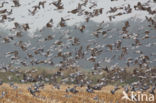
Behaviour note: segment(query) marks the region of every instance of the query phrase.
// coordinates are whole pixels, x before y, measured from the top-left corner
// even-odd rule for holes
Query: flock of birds
[[[30,70],[24,73],[21,81],[22,83],[31,82],[36,82],[33,86],[28,88],[28,91],[34,96],[43,88],[46,82],[51,82],[55,88],[60,89],[60,84],[57,83],[56,79],[62,76],[62,83],[66,83],[71,82],[76,83],[76,86],[67,88],[66,92],[78,93],[77,86],[79,86],[81,87],[86,86],[86,92],[94,93],[94,90],[101,90],[101,88],[107,84],[110,79],[111,81],[120,80],[122,84],[124,80],[123,74],[125,73],[125,69],[121,68],[117,65],[113,65],[113,70],[109,69],[109,67],[101,65],[104,62],[109,63],[115,58],[119,61],[125,59],[129,52],[129,48],[123,45],[122,40],[126,40],[130,39],[134,41],[131,45],[132,47],[137,48],[144,46],[142,41],[150,39],[156,39],[155,35],[151,37],[150,33],[152,29],[156,34],[156,21],[151,17],[146,16],[145,18],[149,25],[148,26],[149,30],[144,30],[143,34],[145,35],[140,38],[140,34],[134,33],[130,33],[129,30],[131,23],[127,20],[121,28],[121,39],[112,44],[107,44],[97,45],[99,39],[105,40],[107,38],[113,38],[107,35],[113,28],[106,30],[102,27],[105,23],[104,21],[99,24],[97,29],[91,34],[94,39],[89,40],[89,44],[82,45],[80,40],[83,36],[80,38],[76,37],[72,37],[66,25],[66,21],[70,21],[70,19],[65,19],[63,16],[58,24],[58,28],[65,28],[61,37],[57,38],[57,35],[49,35],[43,38],[40,36],[33,37],[34,41],[30,42],[19,40],[24,36],[24,32],[28,32],[31,27],[30,27],[28,23],[22,24],[14,22],[14,27],[9,31],[14,33],[14,35],[6,35],[4,36],[0,35],[0,41],[3,45],[7,45],[12,44],[19,49],[14,49],[5,53],[5,57],[9,58],[10,62],[6,65],[1,65],[0,68],[1,70],[13,72],[20,74],[19,70],[23,67],[27,67],[39,65],[43,65],[56,66],[59,70],[49,78],[45,77],[41,75],[34,79],[30,74],[35,72],[38,70]],[[135,69],[134,68],[132,77],[139,78],[138,81],[131,84],[123,87],[126,93],[130,91],[135,91],[139,90],[144,91],[150,89],[149,92],[153,95],[156,87],[156,83],[155,70],[150,67],[150,63],[156,61],[151,61],[150,56],[155,57],[156,54],[152,53],[149,55],[145,55],[143,51],[137,50],[134,52],[139,55],[137,58],[128,58],[126,61],[126,66],[129,67],[133,65],[139,66]],[[152,15],[156,15],[156,10],[152,10],[148,5],[149,2],[155,2],[155,0],[151,1],[149,0],[147,3],[143,4],[139,1],[133,8],[129,4],[125,7],[112,7],[107,13],[109,14],[117,12],[119,10],[124,10],[124,12],[120,12],[114,15],[111,15],[107,18],[111,21],[117,17],[123,15],[129,14],[133,12],[132,8],[139,11],[145,11]],[[90,19],[94,17],[102,14],[104,8],[95,9],[93,8],[97,6],[96,2],[92,2],[92,6],[89,7],[89,9],[93,9],[93,13],[83,9],[87,4],[90,0],[83,0],[84,2],[78,4],[76,8],[67,12],[76,15],[85,15],[86,19],[85,18],[86,23],[89,23]],[[98,80],[96,84],[92,85],[93,81],[89,80],[87,76],[82,73],[78,68],[80,68],[78,61],[85,60],[93,64],[91,75],[103,75],[104,72],[107,72],[110,76],[105,77]],[[2,2],[0,8],[0,14],[1,18],[0,23],[3,23],[7,21],[13,21],[15,19],[8,16],[12,14],[13,9],[10,11],[2,8],[9,3],[7,2]],[[41,1],[36,5],[34,5],[32,10],[28,10],[30,13],[30,15],[36,15],[36,12],[45,7],[46,1]],[[59,10],[64,9],[64,4],[63,6],[62,0],[57,0],[49,4],[49,6],[54,6],[56,11]],[[120,55],[116,54],[112,55],[111,58],[103,58],[102,62],[97,59],[105,52],[111,52],[115,51],[119,51]],[[87,26],[84,24],[79,26],[75,26],[74,29],[79,31],[80,34],[83,34],[86,30]],[[70,73],[68,77],[64,78],[62,71],[69,69],[69,68],[76,69],[76,72]],[[13,0],[12,8],[16,8],[21,7],[20,0]],[[50,19],[45,26],[48,30],[53,28],[53,19]],[[109,92],[113,94],[120,88],[116,85],[113,90]],[[33,42],[43,43],[43,46],[33,46]],[[149,43],[146,47],[155,47],[156,43]],[[11,81],[10,87],[17,89],[18,87]],[[47,48],[46,44],[50,42],[52,43]],[[54,59],[58,59],[60,63],[56,63]],[[4,97],[5,93],[3,92],[0,98]],[[63,41],[62,38],[66,38],[67,41]],[[38,31],[43,32],[44,28]],[[0,85],[4,84],[0,80]],[[26,55],[23,59],[22,55]],[[149,87],[153,85],[152,89]],[[110,1],[115,2],[115,0]],[[10,79],[10,77],[7,78]]]

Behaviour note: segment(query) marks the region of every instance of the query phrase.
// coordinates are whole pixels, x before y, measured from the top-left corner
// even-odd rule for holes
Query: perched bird
[[[94,93],[94,91],[89,85],[86,90],[88,93]]]
[[[76,94],[74,93],[78,93],[78,90],[76,90],[76,86],[72,87],[74,88],[69,88],[69,86],[66,90],[66,92],[70,92]]]

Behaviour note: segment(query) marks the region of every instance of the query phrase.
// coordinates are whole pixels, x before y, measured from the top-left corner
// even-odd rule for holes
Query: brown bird
[[[47,58],[50,54],[50,51],[48,50],[45,55]]]
[[[129,27],[129,22],[127,20],[125,23],[126,28],[127,27]]]
[[[101,9],[94,9],[93,11],[93,15],[96,16],[97,16],[103,13],[103,8],[99,8]]]
[[[7,19],[7,15],[1,15],[2,17],[1,21],[3,22],[3,21]]]
[[[118,10],[117,7],[112,7],[114,8],[110,7],[110,10],[106,13],[113,13],[117,11]]]
[[[29,26],[29,24],[24,24],[23,27],[26,32],[28,29],[30,29]]]
[[[18,57],[18,53],[19,54],[17,50],[14,51],[6,53],[8,54],[12,54],[16,57]]]
[[[85,0],[83,4],[81,5],[85,6],[86,6],[86,5],[88,2],[88,0]]]
[[[155,26],[156,29],[156,24],[155,20],[154,20],[150,17],[145,16],[145,17],[147,21],[153,23],[151,24]]]
[[[40,0],[39,4],[39,8],[41,5],[43,9],[44,7],[44,6],[46,2],[46,1],[41,2]]]
[[[34,51],[35,56],[36,55],[39,54],[45,50],[41,48],[40,48]]]
[[[79,38],[77,38],[75,37],[73,41],[73,44],[71,45],[79,45],[80,43]]]
[[[91,6],[88,8],[91,9],[96,6],[98,5],[94,2],[93,2]]]
[[[85,28],[86,28],[85,25],[83,25],[80,27],[80,31],[83,32],[84,32]]]
[[[121,44],[122,44],[121,40],[118,40],[115,44],[116,48],[119,49],[121,48]]]
[[[72,13],[73,14],[75,14],[80,11],[78,10],[81,10],[81,6],[83,6],[79,3],[77,8],[72,10],[73,11],[68,11]]]
[[[35,14],[38,8],[39,9],[41,8],[38,6],[33,6],[34,9],[31,11],[32,10],[28,10],[32,15],[36,15]]]
[[[96,61],[96,57],[90,56],[92,57],[87,58],[87,60],[91,62],[95,62]]]
[[[65,21],[61,16],[61,20],[60,23],[59,23],[61,27],[67,26],[65,25]]]
[[[4,43],[9,43],[10,42],[9,38],[5,37],[4,39],[3,37]]]
[[[52,24],[48,23],[47,22],[46,27],[51,28],[52,26]]]
[[[25,44],[21,41],[19,41],[18,46],[24,51],[28,50],[27,49]]]
[[[61,51],[57,53],[57,57],[62,57],[63,56]]]
[[[149,31],[145,31],[145,34],[149,34],[150,32]]]
[[[138,40],[140,39],[135,39],[135,45],[141,45],[140,41]]]
[[[53,2],[49,4],[51,5],[52,4],[58,8],[56,9],[64,9],[62,2],[62,0],[58,0],[57,2]]]
[[[29,58],[33,58],[33,55],[28,53],[27,55]]]
[[[107,44],[106,47],[108,47],[112,52],[113,48],[113,45],[111,44]]]
[[[132,12],[132,10],[129,4],[127,5],[129,6],[125,7],[125,9],[127,13],[127,14]]]
[[[19,7],[20,5],[19,0],[13,0],[14,6],[15,7]]]
[[[24,62],[22,61],[20,62],[23,66],[27,66],[28,65]]]
[[[89,22],[90,17],[87,17],[86,20],[86,22]]]
[[[71,20],[69,19],[64,19],[62,16],[61,18],[61,22],[60,20],[59,24],[61,27],[65,27],[66,26],[65,23],[66,20]]]
[[[20,26],[16,21],[14,24],[15,27],[12,29],[16,29],[20,27]]]
[[[50,34],[46,39],[45,37],[45,41],[48,41],[53,39],[53,38]]]
[[[71,14],[75,14],[80,10],[77,9],[75,9],[69,12],[73,13]]]
[[[21,32],[17,32],[16,35],[16,37],[22,37],[22,36]]]
[[[51,28],[52,27],[53,19],[51,19],[46,25],[46,27]]]
[[[99,38],[99,36],[98,32],[93,32],[92,34],[97,38]]]
[[[127,28],[130,26],[128,21],[126,21],[124,27],[122,27],[123,34],[124,33],[128,33]]]
[[[123,33],[127,33],[128,31],[127,32],[127,27],[123,26],[125,27],[122,27],[122,29]]]
[[[122,47],[122,51],[121,58],[126,54],[127,54],[127,47]]]
[[[83,58],[84,57],[84,53],[82,51],[83,47],[81,45],[78,51],[78,58]]]
[[[4,10],[0,10],[0,14],[6,13],[7,11],[7,9],[2,9]]]

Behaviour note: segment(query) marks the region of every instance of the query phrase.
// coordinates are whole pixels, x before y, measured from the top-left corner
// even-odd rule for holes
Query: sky
[[[56,8],[54,5],[50,5],[48,4],[58,0],[46,0],[45,8],[40,7],[42,8],[39,11],[38,9],[36,13],[34,16],[27,10],[33,10],[33,6],[38,4],[41,1],[45,1],[45,0],[19,0],[19,1],[21,5],[20,7],[12,7],[13,3],[12,0],[0,0],[1,4],[4,1],[9,3],[4,5],[4,7],[0,9],[1,10],[7,9],[9,12],[12,8],[13,12],[13,13],[7,17],[14,18],[14,21],[10,21],[6,20],[5,22],[0,23],[0,25],[3,29],[4,28],[10,29],[14,27],[14,22],[19,22],[17,23],[23,24],[28,23],[30,27],[30,30],[28,31],[32,32],[36,31],[38,29],[42,29],[50,19],[53,19],[54,24],[52,25],[56,27],[57,27],[59,22],[60,22],[61,18],[62,17],[66,19],[71,19],[65,23],[68,25],[73,25],[78,24],[85,21],[86,16],[82,15],[74,14],[68,12],[78,7],[78,3],[82,3],[85,1],[83,0],[62,0],[62,4],[64,5],[64,9],[62,10],[56,10]],[[152,8],[152,10],[156,9],[155,3],[153,3],[153,0],[120,0],[111,2],[111,0],[87,0],[89,1],[86,6],[82,8],[88,11],[93,11],[93,9],[96,9],[103,8],[103,14],[96,17],[90,18],[95,22],[99,22],[99,23],[103,21],[106,22],[110,22],[108,16],[113,15],[111,12],[110,14],[106,13],[110,10],[110,7],[126,7],[129,3],[132,9],[132,13],[116,17],[117,18],[113,19],[113,22],[119,21],[131,18],[139,18],[143,20],[144,20],[146,15],[150,16],[154,16],[153,15],[149,15],[148,12],[144,11],[135,11],[133,7],[138,3],[136,2],[146,3],[147,1],[151,1],[147,4]],[[97,2],[97,6],[92,9],[89,9],[93,2]],[[115,13],[122,12],[122,10],[120,10]]]

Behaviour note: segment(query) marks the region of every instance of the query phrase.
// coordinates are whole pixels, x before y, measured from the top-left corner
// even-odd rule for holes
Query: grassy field
[[[86,92],[86,87],[77,87],[78,93],[74,94],[70,93],[66,93],[66,88],[68,87],[72,87],[77,84],[75,83],[70,83],[62,84],[64,83],[59,81],[69,76],[69,74],[77,72],[78,70],[73,69],[69,69],[62,71],[63,75],[57,78],[56,83],[61,84],[60,90],[57,89],[50,85],[51,82],[46,82],[45,88],[41,89],[40,88],[40,93],[35,94],[38,96],[34,97],[28,90],[28,86],[29,87],[36,82],[32,82],[20,83],[20,80],[24,79],[23,78],[23,74],[31,75],[32,78],[36,78],[40,75],[42,75],[45,77],[50,79],[50,77],[54,75],[58,70],[56,69],[51,69],[33,68],[29,69],[22,69],[17,71],[19,72],[9,72],[11,71],[4,72],[0,71],[0,80],[4,82],[3,85],[0,85],[0,103],[156,103],[156,95],[155,98],[155,102],[149,102],[145,101],[137,102],[132,101],[124,100],[121,99],[123,95],[123,90],[122,86],[125,85],[129,84],[138,80],[137,76],[132,78],[131,76],[133,73],[133,68],[127,69],[123,72],[118,72],[118,70],[113,70],[108,73],[104,71],[100,71],[104,73],[101,75],[92,75],[91,71],[83,70],[83,71],[79,69],[83,74],[84,75],[88,77],[88,80],[91,80],[96,84],[98,80],[104,77],[107,77],[108,81],[107,82],[107,86],[105,86],[99,91],[95,91],[94,93],[90,93]],[[117,71],[123,79],[125,81],[122,83],[118,80],[111,81],[111,76],[113,76]],[[119,85],[120,89],[116,91],[114,95],[109,92],[114,88],[114,85]],[[14,88],[9,86],[10,81],[15,83],[14,85],[18,87],[17,89]],[[156,68],[152,68],[152,73],[155,73]],[[137,73],[143,73],[145,72],[139,69],[138,71],[140,71]],[[5,93],[4,97],[1,93]],[[12,78],[9,81],[8,77]],[[35,71],[37,72],[32,72]]]
[[[56,83],[60,83],[62,79],[69,77],[70,74],[73,73],[77,73],[75,72],[80,71],[83,75],[88,77],[88,81],[89,80],[93,81],[93,83],[97,83],[98,80],[103,78],[107,78],[108,80],[107,79],[107,84],[114,85],[121,85],[120,80],[116,80],[112,81],[110,80],[113,75],[118,72],[123,79],[125,81],[121,84],[130,84],[130,83],[138,81],[138,79],[137,77],[133,77],[132,79],[132,76],[134,68],[128,68],[123,72],[119,73],[118,71],[120,70],[111,70],[109,73],[103,70],[99,71],[103,74],[99,75],[94,75],[91,73],[93,72],[88,69],[82,69],[80,68],[76,69],[67,69],[60,72],[63,73],[63,76],[57,77]],[[51,77],[51,76],[55,75],[56,72],[60,70],[51,68],[32,67],[30,68],[24,68],[20,69],[17,71],[13,72],[9,71],[10,70],[4,72],[0,71],[0,81],[7,82],[5,83],[10,82],[20,83],[20,80],[22,80],[25,73],[28,77],[29,76],[34,79],[37,79],[39,75],[43,75],[42,76],[50,79]],[[138,69],[138,72],[140,73],[143,71],[140,69]],[[67,84],[74,84],[74,82],[70,83],[69,81]],[[155,67],[151,70],[155,70],[156,70]],[[28,81],[26,82],[30,82],[32,81]],[[154,72],[156,71],[152,71]]]
[[[110,93],[110,89],[111,91],[113,88],[113,86],[109,86],[103,87],[101,91],[95,91],[95,93],[88,93],[85,91],[85,87],[81,88],[78,87],[79,92],[75,94],[70,93],[66,93],[65,90],[66,89],[68,85],[65,85],[61,86],[60,90],[58,90],[54,88],[50,85],[45,85],[44,89],[41,89],[40,93],[37,94],[37,97],[32,96],[28,91],[27,88],[32,84],[14,84],[19,87],[18,88],[18,89],[11,88],[8,84],[4,84],[0,86],[0,92],[5,92],[6,94],[5,96],[0,98],[0,103],[137,103],[135,102],[130,101],[126,100],[123,100],[121,99],[123,95],[122,93],[123,89],[119,89],[114,95]],[[136,102],[139,103],[156,103],[154,102],[149,102],[143,101],[145,102]],[[156,97],[155,100],[156,102]],[[71,84],[70,86],[72,86]]]

